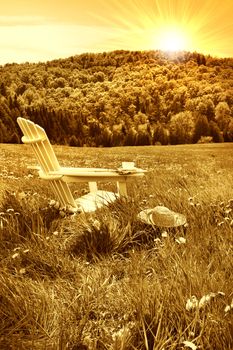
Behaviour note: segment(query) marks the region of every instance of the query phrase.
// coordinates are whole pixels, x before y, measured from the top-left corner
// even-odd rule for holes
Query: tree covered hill
[[[44,127],[50,139],[54,143],[82,146],[107,146],[192,143],[205,141],[222,142],[233,141],[233,58],[219,59],[197,53],[182,52],[170,54],[157,51],[119,51],[97,53],[88,53],[42,63],[8,64],[0,67],[0,142],[18,143],[21,135],[16,122],[18,116],[27,117]]]

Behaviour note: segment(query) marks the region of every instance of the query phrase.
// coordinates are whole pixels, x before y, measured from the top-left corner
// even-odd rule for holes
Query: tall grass
[[[2,194],[0,207],[0,269],[0,349],[67,349],[72,350],[81,349],[144,350],[197,348],[202,349],[233,349],[232,260],[233,202],[232,145],[223,145],[133,148],[96,150],[69,149],[69,159],[62,156],[63,148],[58,147],[57,151],[63,163],[68,165],[105,166],[114,167],[124,160],[135,160],[137,165],[149,170],[145,177],[129,185],[130,199],[120,200],[108,207],[91,214],[82,214],[61,217],[58,211],[48,204],[53,195],[36,176],[23,170],[30,159],[30,150],[26,148],[22,159],[15,158],[19,153],[11,145],[3,145],[3,149],[10,159],[9,167],[4,161],[4,171],[1,181]],[[142,209],[149,208],[161,204],[186,215],[189,227],[173,230],[159,230],[144,224],[138,220],[137,215]],[[192,308],[187,308],[187,303],[195,295],[197,302]],[[77,165],[77,151],[81,157]],[[112,183],[103,185],[112,189]],[[97,150],[99,162],[95,164]],[[22,162],[21,166],[12,166]]]

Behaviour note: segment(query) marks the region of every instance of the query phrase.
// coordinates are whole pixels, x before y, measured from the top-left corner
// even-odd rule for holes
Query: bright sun
[[[177,51],[188,50],[189,44],[190,44],[186,33],[181,29],[177,27],[168,26],[166,27],[161,27],[157,35],[157,45],[160,50],[165,51]]]

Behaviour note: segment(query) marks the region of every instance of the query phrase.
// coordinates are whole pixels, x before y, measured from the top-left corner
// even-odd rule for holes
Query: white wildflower
[[[20,250],[21,248],[22,247],[17,247],[13,249],[14,252]]]
[[[220,291],[218,291],[217,294],[223,296],[225,296],[225,293]]]
[[[191,297],[191,298],[187,300],[186,305],[186,310],[189,311],[190,311],[197,308],[198,306],[198,300],[196,296],[194,295],[192,296]]]
[[[222,221],[218,223],[217,226],[219,226],[219,227],[223,225],[224,223],[224,221]]]
[[[54,236],[58,236],[59,232],[58,231],[54,231],[53,234]]]
[[[216,293],[210,292],[209,294],[205,295],[200,299],[199,304],[199,308],[205,307],[206,305],[210,303],[211,300],[217,296],[223,296],[226,294],[220,291],[219,291]]]
[[[225,312],[226,313],[227,313],[233,309],[233,300],[232,298],[231,304],[226,306],[224,310]]]
[[[163,238],[167,238],[168,237],[168,233],[165,229],[164,231],[162,231],[161,235]]]
[[[55,200],[51,200],[49,203],[50,206],[54,206],[56,203],[56,201]]]
[[[224,310],[225,313],[227,313],[231,310],[231,306],[229,305],[227,305]]]
[[[184,347],[191,348],[189,349],[196,350],[198,348],[193,342],[187,341],[183,341]]]
[[[212,297],[210,294],[206,294],[208,295],[204,295],[200,300],[198,305],[200,309],[201,308],[207,305],[207,303],[208,305]]]
[[[175,241],[179,244],[185,244],[186,242],[186,238],[182,237],[178,237]]]

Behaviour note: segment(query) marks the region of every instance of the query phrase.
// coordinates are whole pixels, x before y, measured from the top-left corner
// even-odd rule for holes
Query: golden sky
[[[67,57],[85,52],[100,52],[120,49],[131,50],[154,50],[158,49],[175,51],[180,50],[195,51],[220,57],[233,57],[233,0],[9,0],[5,1],[1,0],[0,10],[0,64],[16,62],[35,62]]]

